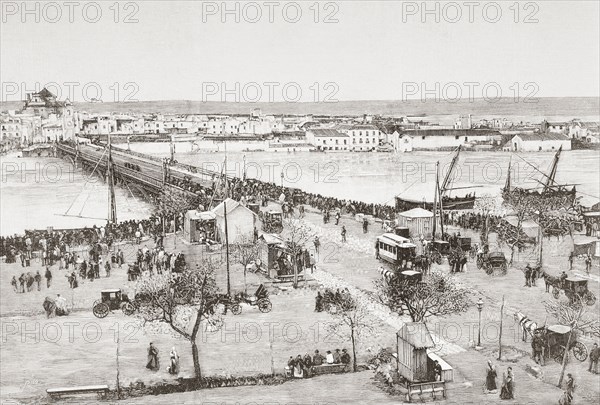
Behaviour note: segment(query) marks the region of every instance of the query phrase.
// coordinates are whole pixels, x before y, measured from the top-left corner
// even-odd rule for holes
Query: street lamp
[[[281,186],[283,189],[284,183],[284,174],[282,170],[281,175]]]
[[[480,347],[481,347],[481,339],[480,341],[481,333],[481,315],[483,307],[483,303],[484,304],[481,298],[482,297],[480,297],[476,304],[479,314],[478,336],[478,342],[477,346]]]

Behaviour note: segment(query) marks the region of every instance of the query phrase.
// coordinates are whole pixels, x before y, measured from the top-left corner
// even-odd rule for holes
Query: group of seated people
[[[337,349],[333,352],[328,350],[324,356],[316,349],[312,357],[307,353],[303,358],[300,354],[295,358],[291,355],[285,368],[286,376],[292,378],[308,378],[315,373],[315,367],[318,367],[326,365],[343,365],[343,371],[350,371],[351,356],[344,348],[340,353],[340,349]]]

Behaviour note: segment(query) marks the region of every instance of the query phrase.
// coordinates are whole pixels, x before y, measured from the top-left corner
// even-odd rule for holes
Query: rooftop
[[[342,133],[335,129],[325,129],[319,128],[321,129],[310,129],[306,132],[311,132],[313,133],[315,137],[347,137],[349,136],[343,133]]]

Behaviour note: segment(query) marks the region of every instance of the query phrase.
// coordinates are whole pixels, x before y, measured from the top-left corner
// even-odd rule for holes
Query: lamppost
[[[478,341],[477,346],[480,347],[481,347],[481,338],[480,340],[481,334],[481,315],[483,307],[483,303],[484,304],[481,298],[482,297],[480,297],[476,304],[479,314],[478,334]]]
[[[283,189],[284,185],[284,174],[282,170],[281,175],[281,186]]]

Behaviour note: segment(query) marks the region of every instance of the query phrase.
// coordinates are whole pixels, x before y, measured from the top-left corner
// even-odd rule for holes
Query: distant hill
[[[120,103],[109,102],[103,103],[74,102],[76,110],[98,113],[118,112],[180,114],[246,114],[255,108],[260,108],[266,114],[281,114],[350,115],[375,114],[405,116],[433,117],[451,119],[459,115],[471,114],[475,117],[506,117],[520,120],[555,119],[567,119],[578,118],[590,120],[600,120],[600,98],[588,97],[568,97],[566,98],[540,98],[533,102],[516,102],[511,98],[504,98],[492,103],[484,99],[466,100],[455,102],[437,102],[431,99],[424,102],[419,100],[397,101],[349,101],[310,103],[291,103],[287,102],[265,103],[208,102],[184,100],[170,101],[147,101]],[[2,102],[0,106],[0,110],[20,109],[22,102]]]

